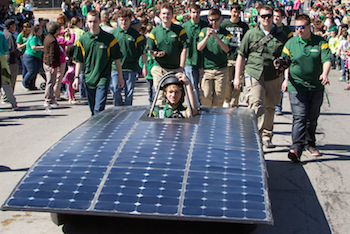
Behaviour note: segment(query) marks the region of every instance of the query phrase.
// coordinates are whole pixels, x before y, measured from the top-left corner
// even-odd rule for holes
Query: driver
[[[163,82],[163,88],[164,94],[166,98],[166,104],[164,107],[158,106],[154,107],[154,109],[152,113],[152,117],[161,118],[189,118],[191,109],[192,109],[192,116],[195,116],[197,113],[197,107],[193,91],[193,88],[190,81],[184,73],[177,73],[175,76],[167,79]],[[192,108],[187,108],[183,106],[184,99],[185,95],[185,90],[184,92],[183,84],[186,88],[187,92],[189,96],[189,100]]]

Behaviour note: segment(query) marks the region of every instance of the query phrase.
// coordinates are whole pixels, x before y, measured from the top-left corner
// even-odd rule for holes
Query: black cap
[[[4,26],[8,29],[11,25],[17,23],[12,19],[8,19],[4,22]]]
[[[164,88],[171,84],[180,85],[182,86],[182,83],[177,79],[179,78],[174,77],[170,77],[166,79],[163,83],[163,88]]]

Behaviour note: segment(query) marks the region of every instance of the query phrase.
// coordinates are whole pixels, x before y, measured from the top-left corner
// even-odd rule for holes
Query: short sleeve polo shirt
[[[107,85],[110,83],[111,69],[112,60],[113,61],[122,57],[117,39],[113,35],[103,31],[101,29],[99,35],[94,35],[89,31],[82,35],[78,41],[74,54],[74,61],[81,63],[85,63],[86,66],[85,71],[85,83],[87,88],[91,89],[95,89],[101,85]]]
[[[191,66],[197,68],[197,69],[202,67],[203,65],[203,57],[202,52],[198,51],[197,48],[197,44],[199,40],[199,34],[200,32],[203,28],[208,26],[208,22],[202,20],[201,19],[197,25],[189,20],[183,24],[183,28],[185,29],[189,42],[185,66]]]
[[[138,61],[140,56],[145,53],[145,38],[141,35],[139,33],[135,28],[129,27],[128,30],[124,30],[120,26],[111,32],[118,41],[121,50],[122,56],[121,60],[122,70],[127,71],[138,72]],[[113,70],[117,70],[114,64],[112,67]]]
[[[210,36],[203,51],[204,61],[204,69],[218,69],[223,68],[227,66],[227,53],[224,52],[221,48],[216,39],[212,36]],[[219,28],[217,32],[218,37],[226,44],[229,45],[231,42],[231,38],[232,38],[231,34],[227,30],[223,28]],[[202,29],[199,35],[199,41],[201,41],[206,37],[207,27]]]
[[[31,46],[42,46],[42,43],[39,37],[37,36],[29,36],[29,38],[27,40],[26,49],[25,53],[33,56],[37,58],[41,58],[43,52],[41,50],[37,51],[32,49]]]
[[[288,91],[300,91],[323,90],[324,88],[319,78],[323,71],[323,64],[328,61],[331,61],[330,56],[331,53],[328,44],[322,37],[312,34],[311,33],[311,37],[306,41],[302,41],[298,36],[296,36],[287,41],[283,49],[282,56],[290,58],[291,62],[289,69],[289,74]]]
[[[176,25],[172,23],[169,29],[165,29],[162,24],[153,29],[149,35],[147,42],[147,46],[149,50],[160,51],[165,51],[165,56],[158,58],[157,56],[155,65],[165,68],[170,69],[175,69],[179,68],[180,60],[180,55],[183,49],[188,47],[188,40],[186,32],[180,25]]]

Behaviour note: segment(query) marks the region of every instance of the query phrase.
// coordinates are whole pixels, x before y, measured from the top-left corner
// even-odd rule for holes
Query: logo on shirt
[[[310,52],[319,52],[319,50],[317,49],[310,49]]]
[[[107,46],[105,45],[100,45],[99,48],[102,49],[107,49]]]
[[[133,38],[129,37],[128,40],[134,42],[136,40]]]

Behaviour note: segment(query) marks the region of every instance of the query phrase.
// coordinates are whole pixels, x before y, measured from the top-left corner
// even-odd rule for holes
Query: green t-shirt
[[[31,48],[31,46],[42,46],[42,43],[39,37],[37,36],[32,36],[31,34],[27,40],[26,48],[25,53],[33,56],[37,58],[41,58],[43,53],[40,49],[40,51],[36,51]]]
[[[149,35],[147,42],[147,46],[149,50],[160,51],[164,51],[165,55],[162,57],[156,57],[156,65],[164,68],[171,69],[175,69],[179,68],[180,60],[180,55],[183,49],[188,47],[188,41],[186,31],[181,26],[172,23],[169,29],[163,28],[162,24],[153,29]]]
[[[210,36],[203,51],[204,61],[204,69],[218,69],[223,68],[227,66],[227,53],[224,52],[221,48],[216,39],[212,36]],[[225,43],[229,45],[231,42],[231,34],[227,30],[223,28],[219,28],[217,32],[216,33],[221,40]],[[206,37],[207,27],[202,29],[199,35],[199,41],[201,41]]]
[[[138,72],[138,61],[141,55],[145,53],[145,38],[141,35],[139,33],[135,28],[129,27],[129,29],[125,31],[118,27],[111,32],[118,41],[122,54],[121,63],[123,71],[127,71]],[[116,70],[115,64],[112,67],[113,70]]]
[[[323,64],[328,61],[331,61],[330,56],[331,53],[328,44],[322,37],[312,34],[311,33],[311,37],[305,42],[300,39],[299,36],[296,36],[287,41],[283,49],[282,56],[287,57],[291,60],[291,64],[289,68],[289,74],[288,91],[299,91],[322,90],[324,89],[324,87],[319,79],[319,78],[323,71]]]
[[[94,35],[89,31],[82,35],[78,41],[74,53],[74,61],[81,63],[85,63],[85,84],[87,88],[91,89],[95,89],[101,85],[108,85],[110,82],[112,61],[119,59],[122,57],[117,39],[112,35],[100,29],[100,33],[98,35]]]
[[[17,37],[17,38],[16,42],[20,44],[26,43],[27,41],[27,37],[24,37],[22,33],[22,31]],[[25,47],[20,50],[24,53],[26,51],[26,47]]]
[[[197,50],[197,44],[199,41],[199,34],[200,32],[203,28],[208,26],[208,22],[202,20],[197,24],[192,23],[191,20],[190,20],[183,24],[183,28],[185,29],[189,42],[189,43],[185,65],[186,66],[191,66],[196,68],[197,69],[203,67],[203,54]]]
[[[231,22],[229,18],[221,23],[221,27],[229,31],[232,36],[232,39],[230,45],[229,43],[230,50],[228,54],[228,59],[231,60],[236,60],[237,56],[237,49],[240,45],[244,35],[249,30],[249,26],[245,23],[241,21],[234,23]]]
[[[74,45],[77,45],[77,42],[80,38],[85,32],[85,31],[77,27],[75,27],[74,26],[73,31],[75,35],[75,38]]]
[[[276,79],[277,75],[273,62],[276,58],[280,57],[283,47],[283,46],[287,39],[287,35],[282,31],[278,30],[275,28],[272,29],[272,33],[274,36],[271,40],[261,46],[255,51],[251,51],[251,48],[262,39],[266,37],[259,25],[246,33],[241,43],[241,45],[238,49],[237,53],[243,56],[247,61],[245,68],[246,72],[255,79],[259,80],[262,75],[264,75],[264,80],[268,81]]]
[[[158,106],[154,107],[152,114],[153,117],[160,118],[187,118],[186,114],[186,110],[188,110],[181,104],[176,108],[173,109],[169,108],[167,103],[164,108]]]

